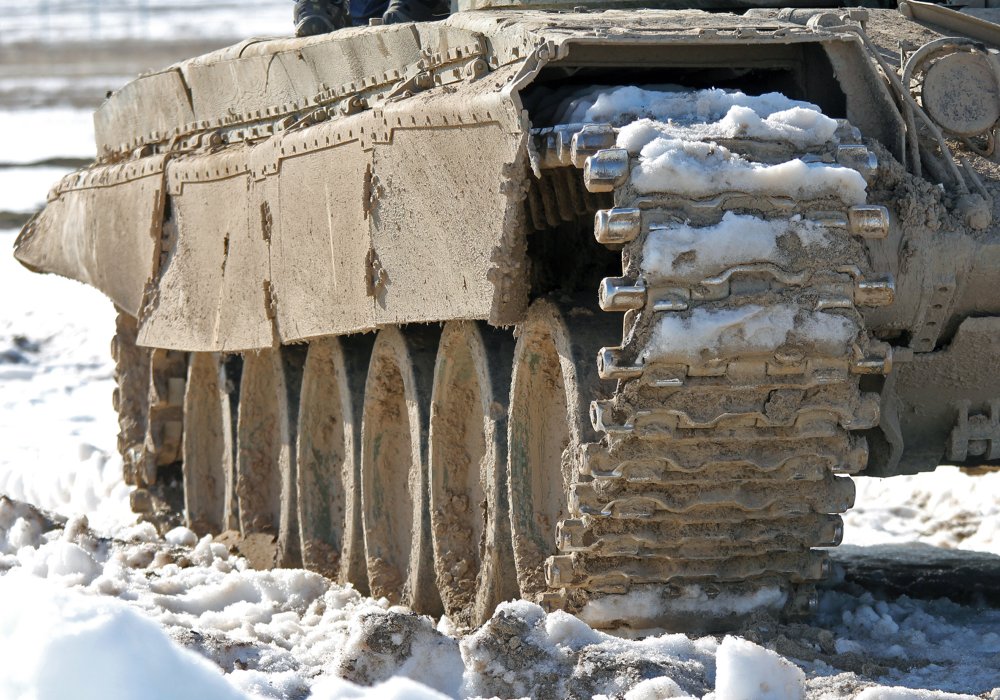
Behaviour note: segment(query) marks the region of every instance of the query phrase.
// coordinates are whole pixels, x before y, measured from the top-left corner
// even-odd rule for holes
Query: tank
[[[140,77],[109,97],[95,115],[98,161],[60,181],[17,239],[15,256],[32,270],[63,275],[99,288],[120,310],[114,343],[121,452],[134,510],[164,529],[182,523],[238,548],[256,566],[304,566],[362,591],[470,626],[486,621],[499,602],[518,597],[571,611],[595,627],[719,629],[755,612],[808,615],[855,496],[851,475],[894,476],[950,464],[988,468],[1000,464],[1000,241],[994,210],[1000,175],[993,147],[1000,110],[995,13],[908,2],[891,9],[784,7],[729,0],[638,9],[630,1],[571,6],[553,2],[470,0],[444,21],[349,29],[306,39],[254,39]]]

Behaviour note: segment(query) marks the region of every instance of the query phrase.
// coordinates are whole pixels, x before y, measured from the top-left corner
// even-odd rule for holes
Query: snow
[[[753,194],[782,196],[803,199],[834,197],[849,205],[864,203],[866,184],[861,174],[850,168],[818,162],[807,162],[797,158],[777,164],[766,164],[750,161],[713,142],[691,141],[657,135],[637,149],[639,160],[632,172],[632,180],[639,193],[650,193],[660,191],[695,197],[713,195],[717,193],[735,191]]]
[[[201,0],[52,0],[27,3],[22,0],[0,0],[0,16],[4,17],[4,31],[0,39],[0,45],[29,41],[53,42],[80,41],[100,41],[139,38],[147,40],[168,40],[180,37],[205,37],[288,36],[291,28],[291,3],[268,0],[216,0],[208,5]]]
[[[120,601],[105,597],[96,598],[55,583],[15,573],[0,577],[0,598],[9,602],[0,607],[0,656],[5,662],[0,676],[0,697],[14,699],[53,700],[132,700],[141,697],[147,700],[166,700],[181,697],[209,697],[219,700],[238,700],[244,696],[228,683],[219,669],[203,658],[172,643],[159,625]],[[95,678],[109,680],[95,684]]]
[[[720,273],[734,265],[757,261],[762,262],[780,261],[783,256],[779,248],[779,239],[788,236],[796,238],[804,247],[822,246],[828,243],[824,228],[818,223],[800,218],[767,220],[753,215],[738,214],[729,211],[718,224],[700,227],[681,222],[652,227],[643,248],[642,269],[649,281],[663,282],[692,280],[696,282]]]
[[[45,204],[49,190],[71,171],[67,168],[51,167],[31,167],[27,168],[16,167],[12,168],[0,168],[0,211],[30,213],[38,210]]]
[[[845,346],[856,336],[858,330],[854,321],[848,317],[824,312],[810,312],[790,304],[778,304],[768,307],[749,304],[731,309],[696,308],[687,315],[665,314],[658,319],[643,354],[643,360],[695,364],[710,360],[733,358],[731,348],[739,348],[743,355],[772,354],[784,346],[806,346],[830,355],[842,354]]]
[[[0,110],[0,164],[25,164],[58,157],[93,159],[96,153],[92,112],[88,110],[60,107],[54,107],[37,110],[20,109]]]
[[[977,700],[974,695],[947,693],[933,691],[919,690],[897,687],[874,687],[863,690],[854,700]]]
[[[639,119],[621,127],[617,141],[618,147],[625,148],[632,152],[637,152],[647,143],[658,137],[677,139],[681,138],[707,141],[730,140],[749,140],[783,142],[801,149],[809,149],[823,146],[834,138],[838,122],[825,116],[817,110],[798,107],[764,116],[748,107],[733,106],[720,120],[692,123],[678,123],[672,119],[665,122],[647,118]]]
[[[628,86],[613,88],[596,88],[572,99],[562,110],[561,123],[594,122],[618,125],[617,146],[639,156],[631,177],[639,193],[665,192],[696,197],[731,191],[802,198],[838,197],[850,205],[864,202],[866,184],[862,176],[854,169],[796,158],[779,164],[756,163],[735,154],[716,141],[728,139],[747,139],[785,142],[802,150],[823,145],[834,140],[838,122],[823,115],[816,105],[789,99],[775,92],[757,96],[718,89],[688,90],[674,86],[651,89]]]
[[[715,696],[716,700],[802,700],[804,693],[805,674],[796,666],[773,651],[765,649],[744,639],[726,636],[720,645],[717,654],[717,663]]]
[[[87,513],[93,525],[108,529],[132,519],[128,503],[128,487],[121,481],[121,462],[116,453],[117,419],[111,405],[113,366],[108,349],[115,321],[113,305],[98,291],[62,277],[31,275],[10,254],[16,232],[0,230],[0,265],[0,298],[6,299],[0,319],[0,445],[0,493],[69,515]]]
[[[857,506],[845,515],[845,531],[844,544],[869,545],[910,542],[916,539],[938,547],[982,551],[1000,555],[1000,475],[1000,471],[970,477],[957,468],[945,466],[931,472],[902,478],[880,479],[858,479]]]
[[[668,86],[641,88],[636,86],[596,87],[588,93],[574,99],[564,111],[562,120],[566,123],[587,122],[604,122],[621,126],[642,118],[649,118],[661,121],[714,122],[721,120],[735,107],[747,109],[765,119],[777,114],[792,112],[797,110],[813,112],[817,117],[798,118],[800,127],[824,125],[831,136],[836,128],[836,122],[823,116],[816,105],[807,102],[793,100],[775,92],[751,97],[742,92],[717,89],[691,90],[678,86]]]

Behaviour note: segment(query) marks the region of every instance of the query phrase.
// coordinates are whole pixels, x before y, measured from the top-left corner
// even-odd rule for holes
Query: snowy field
[[[739,636],[694,638],[655,630],[641,640],[609,636],[563,613],[547,614],[525,601],[505,604],[485,627],[462,635],[445,619],[426,619],[300,570],[256,572],[222,546],[180,528],[161,540],[149,526],[135,525],[115,448],[117,426],[111,403],[113,368],[107,348],[115,325],[112,304],[89,287],[22,269],[9,254],[17,231],[0,231],[0,568],[0,700],[215,698],[389,698],[492,697],[756,700],[795,698],[858,698],[862,700],[1000,699],[1000,610],[936,600],[893,598],[842,581],[821,593],[818,615],[807,624],[780,625],[764,619],[750,622]],[[219,26],[239,35],[285,33],[290,25],[288,0],[129,0],[90,2],[0,0],[0,50],[29,42],[45,47],[64,40],[113,42],[124,37],[163,41],[193,33],[223,41]],[[125,78],[106,62],[91,77],[43,76],[0,64],[0,212],[33,212],[65,168],[33,162],[91,156],[90,106]],[[846,516],[845,543],[859,545],[922,543],[948,549],[1000,553],[1000,473],[976,477],[945,467],[932,474],[888,480],[859,480],[857,507]],[[683,164],[700,156],[669,149],[674,131],[652,121],[628,133],[628,147]],[[754,123],[756,130],[822,129],[824,124],[778,113]],[[726,103],[716,128],[727,129],[729,115],[751,117]]]

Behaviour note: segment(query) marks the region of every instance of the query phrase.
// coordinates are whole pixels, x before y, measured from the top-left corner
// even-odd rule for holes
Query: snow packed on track
[[[106,348],[114,327],[114,309],[98,292],[73,282],[30,274],[5,253],[0,262],[0,522],[0,698],[151,699],[185,697],[238,698],[387,698],[492,697],[758,700],[849,697],[870,700],[983,697],[1000,700],[1000,611],[939,600],[892,598],[847,585],[823,590],[817,615],[809,623],[781,624],[765,618],[753,619],[738,635],[693,637],[656,630],[617,636],[594,630],[575,617],[521,601],[506,602],[483,628],[462,633],[445,618],[435,621],[302,570],[255,571],[223,545],[179,527],[163,537],[131,515],[115,449],[115,418],[111,409],[112,367]],[[883,483],[861,479],[857,508],[847,516],[847,541],[858,544],[920,541],[944,547],[1000,552],[997,498],[1000,474],[972,477],[951,468]],[[768,122],[822,128],[822,119],[787,111],[811,108],[779,102],[771,112],[750,101],[720,106],[719,122],[741,116],[758,137]],[[650,129],[651,161],[677,150],[659,125]],[[684,159],[660,161],[689,169],[705,154],[684,152]],[[0,232],[0,248],[10,250],[15,232]]]

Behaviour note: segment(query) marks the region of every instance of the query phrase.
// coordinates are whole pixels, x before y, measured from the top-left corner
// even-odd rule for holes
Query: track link
[[[131,509],[145,520],[153,523],[161,532],[181,523],[183,511],[183,489],[179,467],[182,457],[183,401],[187,371],[187,354],[163,349],[150,350],[137,345],[138,326],[136,319],[119,310],[111,349],[115,364],[116,389],[113,394],[113,405],[119,416],[118,448],[122,456],[124,481],[135,488],[130,495]]]
[[[624,314],[622,341],[599,351],[600,377],[618,382],[614,397],[591,405],[591,419],[602,440],[582,446],[569,502],[570,517],[558,524],[558,554],[547,559],[546,575],[553,599],[585,614],[590,601],[636,592],[658,597],[662,610],[628,624],[656,624],[672,617],[671,602],[693,585],[706,596],[755,595],[767,588],[781,590],[775,600],[787,610],[810,606],[812,585],[829,574],[827,555],[816,548],[838,545],[844,532],[840,514],[853,505],[854,485],[847,475],[862,470],[868,458],[865,438],[856,432],[877,426],[880,398],[859,388],[862,375],[889,373],[891,349],[867,333],[859,307],[891,304],[894,289],[891,277],[871,275],[864,238],[885,236],[888,211],[827,188],[804,198],[764,182],[754,191],[641,191],[635,180],[640,158],[614,146],[607,134],[590,140],[604,148],[587,152],[578,133],[560,136],[590,191],[613,191],[614,207],[597,212],[594,233],[599,242],[622,253],[622,276],[604,279],[598,293],[602,310]],[[783,142],[730,142],[723,145],[752,161],[773,164],[799,161],[858,171],[867,180],[878,165],[853,128],[843,122],[831,142],[805,153]]]

